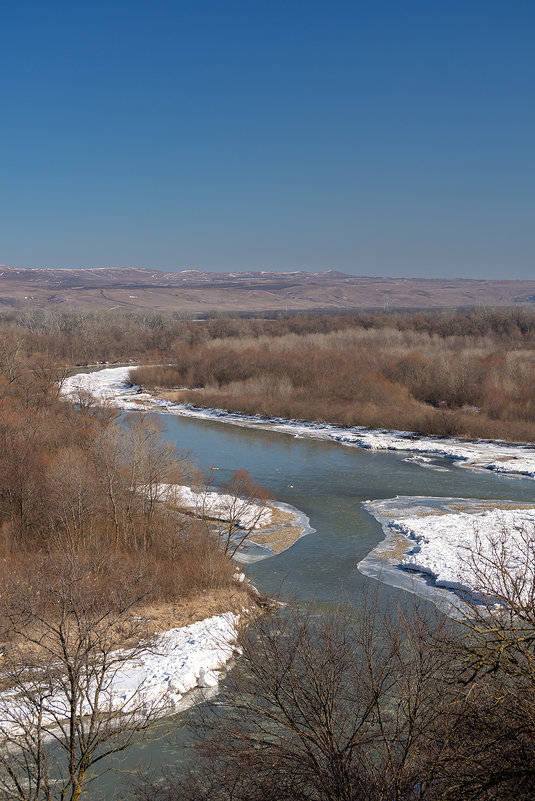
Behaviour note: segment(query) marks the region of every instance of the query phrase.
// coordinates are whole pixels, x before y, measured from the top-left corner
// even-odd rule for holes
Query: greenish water
[[[245,567],[247,574],[259,589],[272,595],[304,601],[311,600],[326,606],[347,600],[358,600],[362,591],[377,586],[376,582],[359,573],[356,566],[383,537],[381,526],[361,505],[361,501],[399,496],[433,496],[528,501],[535,501],[535,482],[459,467],[444,459],[434,460],[434,469],[421,467],[415,462],[405,461],[407,454],[365,451],[316,440],[298,439],[290,435],[168,415],[158,415],[166,428],[165,437],[180,448],[191,451],[199,466],[211,471],[217,484],[225,481],[235,469],[244,468],[279,499],[305,512],[315,532],[302,538],[286,552]],[[130,749],[123,759],[113,764],[120,772],[172,764],[182,758],[184,741],[188,739],[182,728],[184,716],[168,738]],[[96,782],[89,797],[110,799],[124,792],[126,781],[122,773],[112,773]],[[383,583],[380,594],[381,602],[399,601],[404,604],[411,600],[407,593]]]

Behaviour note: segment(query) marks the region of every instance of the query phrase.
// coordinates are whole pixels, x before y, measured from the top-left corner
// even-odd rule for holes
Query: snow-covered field
[[[207,688],[216,686],[218,682],[218,673],[233,656],[237,634],[238,616],[231,613],[224,613],[181,628],[176,628],[156,635],[149,649],[141,652],[137,648],[133,657],[129,659],[129,652],[120,652],[116,668],[110,671],[109,684],[98,693],[100,710],[127,713],[134,710],[142,712],[143,707],[152,714],[165,715],[189,705],[183,695],[196,688]],[[28,716],[35,713],[28,704],[23,703],[19,694],[5,692],[0,695],[0,731],[16,733],[21,723],[28,722]],[[44,701],[44,725],[53,727],[55,723],[67,714],[68,700],[64,692],[47,696]],[[89,712],[97,697],[97,689],[89,687],[82,711]],[[107,659],[112,666],[114,659],[113,654]]]
[[[126,411],[143,410],[164,412],[201,419],[217,420],[238,425],[278,431],[298,437],[307,437],[334,441],[346,446],[374,450],[409,451],[415,456],[433,455],[450,459],[463,466],[492,470],[501,473],[535,478],[535,447],[509,445],[504,443],[484,441],[466,442],[454,439],[445,439],[415,435],[411,432],[376,430],[371,430],[360,427],[343,428],[338,426],[275,418],[234,414],[218,409],[203,409],[187,404],[176,403],[154,398],[150,394],[140,392],[138,387],[129,386],[128,375],[132,367],[107,368],[94,372],[76,374],[66,379],[63,385],[63,391],[75,399],[79,391],[88,392],[100,400],[108,402]],[[425,466],[425,459],[414,460]]]

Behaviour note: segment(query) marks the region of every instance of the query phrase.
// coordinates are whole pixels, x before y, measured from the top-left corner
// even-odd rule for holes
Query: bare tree
[[[224,554],[232,558],[259,527],[268,523],[271,516],[271,509],[269,501],[272,496],[267,489],[253,480],[246,470],[241,469],[234,472],[229,480],[222,485],[220,489],[214,490],[208,483],[199,487],[198,500],[195,509],[195,514],[205,521],[217,521],[216,530]]]
[[[6,381],[11,384],[17,380],[22,370],[24,362],[24,354],[21,353],[24,343],[24,336],[20,335],[15,332],[3,332],[0,338],[0,374],[4,376]]]
[[[111,588],[104,580],[104,560],[72,552],[60,557],[56,553],[41,565],[7,581],[2,592],[1,618],[4,647],[1,660],[2,688],[0,695],[0,798],[21,801],[75,801],[98,766],[105,766],[106,756],[125,749],[151,727],[162,711],[141,686],[117,692],[117,686],[129,664],[147,650],[148,644],[140,622],[134,615],[134,607],[147,596],[147,583],[142,575],[129,573]]]
[[[490,535],[476,532],[474,550],[467,555],[467,565],[471,571],[473,592],[468,601],[468,610],[462,621],[462,634],[450,643],[449,650],[464,668],[459,677],[461,688],[457,704],[462,710],[456,727],[451,731],[450,760],[446,766],[446,783],[451,789],[448,798],[457,801],[508,799],[527,801],[535,797],[535,527],[519,520],[516,525],[499,527]]]
[[[167,499],[170,485],[184,483],[184,477],[189,470],[188,455],[179,451],[173,446],[162,439],[161,434],[163,426],[155,420],[147,416],[133,416],[123,437],[122,449],[124,454],[127,481],[130,489],[129,512],[132,516],[136,508],[141,514],[141,531],[142,543],[145,548],[150,537],[156,511],[161,508],[161,502]]]
[[[169,775],[164,783],[145,780],[137,798],[158,801],[350,801],[413,801],[435,798],[450,717],[444,713],[452,699],[452,686],[448,683],[450,655],[430,644],[442,640],[448,624],[436,621],[433,635],[419,618],[380,619],[374,611],[359,615],[340,610],[326,616],[287,610],[272,617],[264,617],[242,640],[243,656],[218,701],[205,707],[198,730],[198,749],[189,773]]]
[[[78,545],[89,548],[94,547],[98,519],[97,515],[99,498],[97,490],[98,486],[91,454],[81,448],[62,448],[48,467],[47,473],[48,493],[48,515],[50,522],[51,537],[58,542],[60,547],[66,543],[72,548]]]

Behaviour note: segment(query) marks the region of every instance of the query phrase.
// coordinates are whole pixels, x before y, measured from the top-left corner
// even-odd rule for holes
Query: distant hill
[[[83,269],[19,269],[0,265],[0,309],[55,306],[60,305],[66,308],[108,308],[173,310],[194,312],[219,311],[238,311],[243,312],[366,309],[423,309],[449,307],[535,305],[535,281],[439,279],[407,279],[359,277],[332,270],[321,272],[205,272],[193,270],[170,272],[128,267]]]

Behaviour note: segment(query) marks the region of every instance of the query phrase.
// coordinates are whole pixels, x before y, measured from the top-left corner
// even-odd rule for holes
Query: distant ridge
[[[63,268],[17,268],[0,264],[0,308],[29,308],[61,305],[65,308],[153,309],[173,311],[280,312],[318,310],[381,309],[388,311],[399,309],[422,309],[452,307],[535,305],[535,281],[456,279],[383,278],[355,276],[331,269],[319,272],[300,270],[285,272],[265,271],[225,272],[207,272],[187,269],[174,272],[135,267]]]
[[[15,268],[8,266],[0,266],[0,272],[9,273],[9,279],[41,285],[53,285],[67,287],[74,285],[94,283],[100,285],[122,284],[126,281],[142,282],[160,286],[171,286],[195,283],[218,283],[222,281],[240,282],[250,280],[294,280],[313,281],[324,278],[351,279],[355,276],[332,270],[320,272],[295,271],[287,272],[261,271],[233,272],[205,272],[197,270],[183,270],[172,272],[135,267],[55,268]]]

